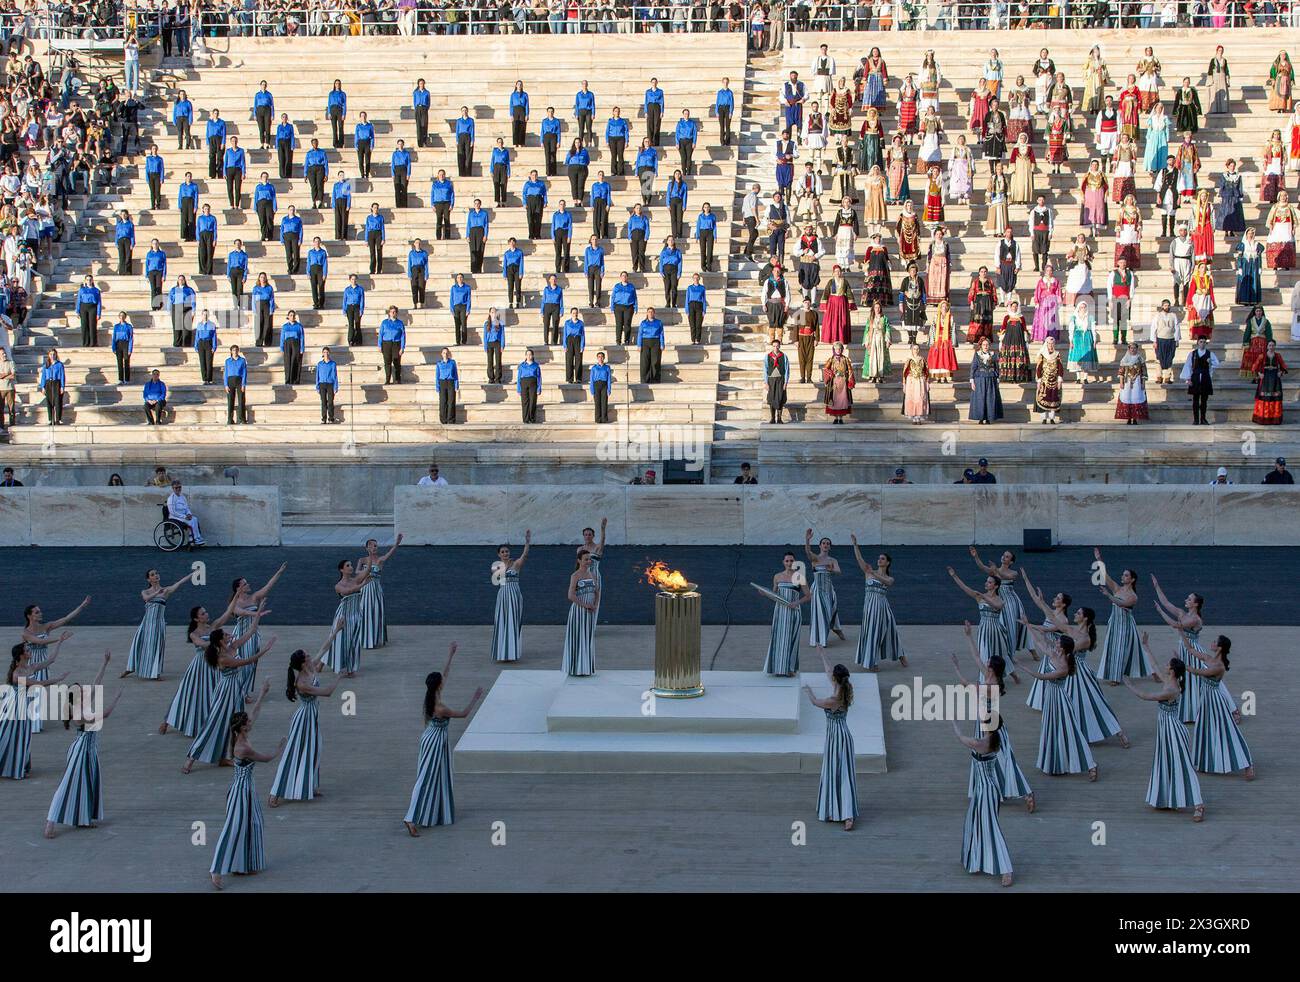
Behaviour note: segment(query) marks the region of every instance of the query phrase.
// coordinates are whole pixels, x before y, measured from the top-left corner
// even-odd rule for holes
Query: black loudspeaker
[[[663,460],[661,482],[666,485],[673,484],[700,485],[704,483],[705,470],[702,465],[693,470],[688,466],[690,461],[675,459]]]
[[[1023,532],[1023,552],[1050,552],[1053,548],[1051,529],[1035,529],[1025,528]]]

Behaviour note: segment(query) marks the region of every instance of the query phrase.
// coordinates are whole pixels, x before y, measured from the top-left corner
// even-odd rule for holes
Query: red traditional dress
[[[1066,117],[1058,115],[1050,125],[1047,133],[1048,145],[1048,161],[1052,164],[1064,163],[1067,158],[1066,146],[1067,126]]]
[[[977,90],[972,93],[969,104],[969,121],[968,126],[970,133],[975,134],[982,143],[985,133],[985,124],[989,109],[989,97]]]
[[[937,168],[932,167],[929,172],[929,176],[923,216],[924,221],[928,223],[940,223],[944,221],[944,206],[941,177]]]
[[[1214,254],[1215,235],[1214,218],[1214,208],[1208,190],[1202,190],[1195,201],[1192,212],[1193,224],[1191,237],[1193,246],[1193,259],[1197,262],[1203,260],[1212,261]]]
[[[1138,135],[1141,94],[1135,84],[1122,90],[1119,96],[1118,106],[1120,116],[1121,132],[1126,134],[1135,141]]]
[[[1258,425],[1280,425],[1283,421],[1283,405],[1282,376],[1288,373],[1288,369],[1281,355],[1275,352],[1272,356],[1265,356],[1258,365],[1258,375],[1252,420]]]
[[[1118,216],[1115,245],[1115,262],[1122,258],[1127,259],[1129,268],[1134,271],[1140,269],[1141,257],[1140,243],[1141,239],[1141,218],[1139,209],[1131,199],[1122,208]]]
[[[1266,223],[1269,231],[1266,248],[1266,257],[1269,268],[1276,269],[1294,269],[1296,264],[1295,231],[1297,218],[1295,209],[1287,202],[1278,202],[1271,210]]]
[[[919,217],[915,213],[914,208],[909,200],[906,204],[895,225],[897,247],[900,256],[905,263],[916,258],[919,254],[921,225]]]
[[[1130,142],[1116,147],[1111,163],[1112,201],[1121,204],[1129,194],[1136,194],[1135,172],[1137,161],[1136,145]]]
[[[845,355],[831,355],[823,367],[824,397],[825,412],[828,416],[835,417],[850,416],[852,411],[852,391],[855,385],[854,371],[850,359]]]
[[[898,131],[909,136],[917,132],[919,92],[914,85],[910,85],[905,81],[900,90],[897,107],[898,117]]]
[[[1189,334],[1193,340],[1201,338],[1211,339],[1213,334],[1213,316],[1216,305],[1212,275],[1207,270],[1198,268],[1193,274],[1189,283],[1186,307],[1186,323],[1189,327]]]
[[[932,341],[926,359],[927,367],[931,373],[950,377],[957,369],[957,363],[953,341],[954,333],[953,316],[950,310],[941,310],[936,317]]]
[[[1263,151],[1260,171],[1261,175],[1259,194],[1259,200],[1264,203],[1272,203],[1276,201],[1278,192],[1284,186],[1285,169],[1287,165],[1287,155],[1284,145],[1280,139],[1270,139]]]
[[[820,309],[822,315],[821,326],[821,341],[827,343],[840,342],[848,345],[852,333],[850,312],[857,309],[852,294],[852,289],[846,277],[837,281],[833,276],[828,283]]]

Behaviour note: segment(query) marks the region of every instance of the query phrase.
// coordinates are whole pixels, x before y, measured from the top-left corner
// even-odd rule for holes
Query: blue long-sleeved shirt
[[[337,366],[337,362],[321,360],[315,367],[314,373],[315,383],[314,387],[318,392],[324,386],[330,386],[336,393],[339,387]]]
[[[337,107],[340,111],[340,115],[345,117],[347,112],[347,100],[346,91],[331,89],[327,97],[327,117],[332,117],[331,110]]]
[[[490,343],[498,343],[503,349],[505,345],[505,325],[503,320],[494,320],[490,318],[485,321],[482,331],[483,345],[485,351]]]
[[[575,94],[574,109],[574,117],[577,118],[580,112],[585,111],[591,112],[594,117],[596,104],[594,92],[578,90]]]
[[[494,170],[498,165],[504,165],[507,177],[510,176],[511,168],[510,153],[508,149],[504,147],[494,147],[492,151],[490,163],[490,168]]]
[[[411,169],[411,155],[408,149],[402,148],[393,150],[390,160],[390,167],[395,174],[399,169],[404,169],[409,176]]]
[[[435,205],[441,203],[445,203],[453,207],[455,203],[454,183],[449,179],[440,181],[435,179],[431,182],[430,199],[430,204]]]
[[[618,282],[613,285],[611,292],[611,312],[617,306],[629,306],[634,311],[638,309],[638,299],[635,284]]]
[[[237,170],[242,173],[246,173],[246,155],[243,147],[233,147],[225,150],[223,157],[223,165],[226,170]]]
[[[457,366],[454,359],[435,361],[435,372],[434,376],[435,390],[440,392],[443,383],[451,383],[455,390],[459,392],[459,375]]]
[[[77,297],[77,305],[78,309],[87,304],[93,304],[96,308],[96,316],[102,316],[102,295],[99,287],[82,285],[78,290]]]
[[[241,250],[233,250],[227,255],[226,265],[228,274],[241,269],[247,276],[248,268],[248,257],[246,251]]]
[[[566,154],[565,163],[566,166],[576,166],[585,167],[589,166],[590,160],[590,156],[586,148],[582,147],[575,151],[571,151]]]
[[[401,351],[404,352],[406,341],[406,331],[405,324],[399,319],[385,318],[380,325],[377,337],[377,347],[386,342],[400,342]]]
[[[674,179],[670,179],[665,188],[665,197],[668,202],[680,201],[683,208],[687,206],[689,195],[689,187],[684,179],[680,181]]]
[[[267,302],[269,306],[269,310],[274,312],[276,308],[275,291],[273,286],[269,283],[265,285],[255,284],[251,289],[250,294],[252,309],[256,310],[261,302]]]
[[[127,342],[128,348],[128,354],[133,352],[134,331],[133,327],[129,321],[119,321],[113,325],[113,329],[111,342],[111,346],[115,347],[118,342],[123,341]]]
[[[680,250],[675,248],[664,247],[659,255],[657,262],[657,270],[663,274],[665,266],[675,266],[680,274],[682,262],[682,256]]]
[[[165,169],[165,164],[162,156],[154,154],[146,155],[145,162],[145,171],[146,175],[158,175],[160,182],[164,175]]]
[[[513,117],[516,108],[522,108],[524,120],[529,117],[529,98],[527,92],[512,91],[509,100],[509,105],[510,115]]]
[[[457,284],[453,283],[449,292],[449,304],[453,309],[458,306],[464,305],[467,314],[472,310],[471,298],[472,294],[472,287],[468,284]]]
[[[136,244],[135,235],[135,227],[132,221],[126,220],[119,220],[115,225],[115,241],[128,238],[133,248]]]
[[[66,377],[64,365],[61,361],[56,361],[42,367],[37,388],[44,389],[47,382],[54,381],[62,388],[66,386]]]
[[[475,140],[475,119],[471,116],[461,116],[456,119],[455,134],[457,141],[463,136],[467,137],[470,143],[473,144]]]
[[[572,215],[566,210],[557,210],[552,215],[550,224],[552,240],[556,238],[558,233],[562,231],[571,237],[572,233]]]
[[[182,287],[180,286],[173,286],[168,292],[168,299],[169,305],[174,308],[178,306],[182,308],[193,307],[196,299],[196,294],[192,287],[187,286]]]
[[[217,220],[215,215],[209,214],[199,214],[196,219],[196,234],[201,237],[205,234],[211,234],[214,245],[217,240]]]
[[[583,272],[586,273],[594,269],[598,271],[603,275],[605,270],[605,254],[603,248],[589,246],[585,248],[583,258]]]
[[[685,294],[685,301],[687,308],[693,303],[699,302],[703,312],[707,312],[708,307],[706,289],[703,284],[695,284],[693,283],[687,286]]]
[[[237,382],[237,387],[242,388],[246,386],[247,378],[247,361],[242,355],[237,358],[229,356],[225,361],[223,371],[223,383],[229,388],[233,382]]]
[[[590,367],[589,372],[589,390],[592,395],[596,395],[596,384],[599,382],[604,382],[608,390],[612,383],[612,371],[611,367],[608,363],[602,364],[598,362]]]
[[[260,183],[255,186],[253,194],[254,209],[258,203],[264,200],[269,201],[273,213],[277,210],[278,204],[278,196],[274,185],[269,182]]]
[[[308,150],[304,156],[303,163],[303,174],[305,179],[311,168],[316,167],[328,168],[328,158],[326,153],[323,149],[316,147]]]
[[[657,151],[652,147],[648,147],[638,152],[635,162],[634,170],[639,173],[643,168],[647,168],[657,175],[657,164],[658,158]]]
[[[412,275],[417,269],[422,271],[427,277],[428,269],[429,256],[428,252],[422,249],[418,250],[412,250],[408,251],[407,266],[408,276]]]
[[[535,362],[521,362],[516,371],[516,391],[522,393],[522,383],[525,378],[536,378],[536,384],[537,392],[540,393],[542,388],[542,381],[540,364]]]
[[[187,198],[192,199],[195,209],[198,209],[199,189],[197,183],[191,181],[187,182],[183,182],[178,186],[177,207],[181,208],[183,203]]]
[[[525,181],[521,189],[521,197],[526,204],[530,198],[540,196],[541,205],[545,206],[547,202],[547,190],[546,183],[540,179],[535,180],[530,179]]]
[[[612,193],[610,184],[606,181],[597,181],[590,186],[590,198],[589,205],[594,208],[597,201],[602,201],[608,206],[612,206]]]
[[[224,144],[226,137],[226,124],[224,120],[212,118],[208,120],[205,127],[205,137],[210,141],[214,140],[219,144]]]
[[[715,99],[715,110],[720,111],[724,109],[734,111],[735,102],[734,97],[734,93],[728,88],[723,88],[717,91]]]
[[[272,93],[268,90],[259,89],[255,93],[253,101],[253,106],[254,110],[264,107],[274,111],[274,99]]]
[[[288,341],[298,341],[300,352],[305,346],[305,332],[301,321],[286,321],[281,328],[279,348],[283,352]]]
[[[195,352],[199,350],[199,345],[201,341],[210,341],[213,351],[219,347],[218,332],[218,325],[209,319],[195,325],[194,348]]]
[[[543,310],[549,305],[554,305],[562,309],[564,305],[564,301],[563,288],[557,284],[556,286],[545,285],[540,293],[539,308]]]
[[[417,87],[412,91],[412,104],[413,108],[428,108],[431,103],[431,93],[427,88],[421,89]]]
[[[628,217],[626,229],[627,231],[627,238],[632,239],[634,231],[640,231],[647,240],[649,237],[649,231],[650,225],[648,217],[644,214],[638,215],[634,213]]]
[[[484,209],[477,209],[479,210],[470,209],[467,213],[465,232],[467,239],[474,228],[481,228],[485,242],[487,240],[490,224],[489,213]]]
[[[503,279],[511,267],[517,267],[517,275],[522,277],[524,273],[524,253],[520,248],[506,249],[502,255],[503,275]]]
[[[662,347],[664,340],[663,324],[662,320],[646,318],[640,324],[638,330],[637,346],[641,348],[643,341],[657,340]]]
[[[311,269],[316,266],[321,267],[322,272],[322,276],[328,277],[328,254],[323,247],[318,249],[314,248],[308,251],[307,256],[307,268],[310,274]]]
[[[696,140],[698,135],[698,122],[693,118],[683,118],[678,121],[675,128],[675,138],[678,143],[685,142],[689,142],[693,144]]]
[[[540,133],[543,139],[549,136],[554,137],[557,141],[562,131],[562,121],[557,117],[548,116],[543,118],[540,125]]]
[[[563,322],[563,342],[566,346],[570,337],[575,337],[579,339],[580,345],[580,350],[585,351],[585,323],[580,319],[574,319]]]
[[[283,244],[288,234],[296,234],[301,241],[303,227],[303,223],[301,217],[297,215],[286,215],[281,219],[280,228],[280,240]]]
[[[281,123],[277,125],[275,136],[277,144],[282,143],[290,143],[292,148],[296,149],[298,145],[295,129],[291,123]]]
[[[142,394],[143,401],[147,403],[152,402],[165,402],[167,395],[167,385],[160,379],[156,381],[151,378],[144,383]]]
[[[645,96],[643,102],[643,109],[648,110],[649,106],[653,104],[658,106],[662,113],[665,108],[665,103],[664,92],[660,87],[645,90]]]
[[[368,121],[357,123],[354,129],[354,143],[369,142],[373,144],[375,131],[372,123]]]
[[[146,276],[153,272],[159,272],[165,279],[167,271],[167,260],[166,253],[160,249],[151,249],[146,253],[144,263],[144,269]]]
[[[342,306],[345,311],[352,306],[358,307],[358,314],[364,314],[365,308],[365,301],[366,291],[361,285],[349,285],[343,290]]]
[[[699,240],[701,232],[713,232],[716,237],[717,221],[716,213],[710,212],[706,213],[702,212],[696,217],[695,228],[695,238]]]
[[[619,139],[628,140],[630,129],[628,120],[624,117],[620,117],[615,118],[611,117],[607,122],[605,134],[607,140],[614,139]]]
[[[351,182],[344,180],[334,182],[331,188],[331,207],[335,206],[342,201],[347,207],[351,208],[352,194],[353,188]]]
[[[366,216],[361,232],[361,239],[368,241],[371,232],[379,232],[381,242],[386,242],[386,223],[383,215],[371,213]]]
[[[178,100],[174,105],[172,117],[173,124],[178,124],[183,119],[192,124],[193,118],[193,109],[192,102],[187,99],[182,100]]]

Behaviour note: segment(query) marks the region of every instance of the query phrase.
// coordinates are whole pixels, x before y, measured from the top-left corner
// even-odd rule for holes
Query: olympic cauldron
[[[660,560],[645,567],[644,576],[646,582],[657,588],[655,599],[655,657],[653,693],[656,697],[682,699],[700,697],[706,693],[701,678],[701,597],[696,584],[689,582],[681,571],[670,569]]]

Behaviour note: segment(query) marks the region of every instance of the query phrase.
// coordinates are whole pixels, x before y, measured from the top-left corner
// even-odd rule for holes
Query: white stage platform
[[[703,672],[704,696],[696,699],[655,699],[649,692],[654,677],[651,671],[607,671],[588,678],[569,678],[556,671],[503,670],[455,748],[455,769],[465,773],[693,773],[818,772],[826,733],[824,712],[810,704],[800,686],[810,684],[818,695],[829,694],[830,684],[823,673],[805,673],[797,679],[774,678],[754,672]],[[874,673],[854,674],[855,701],[849,715],[858,773],[882,773],[887,771],[879,688]]]

